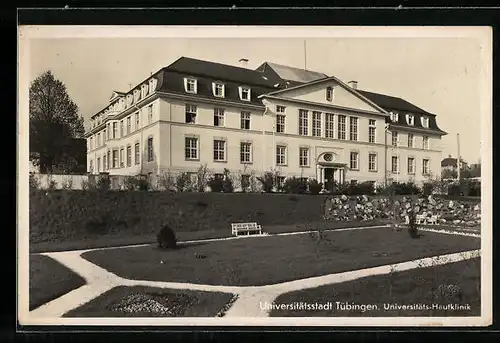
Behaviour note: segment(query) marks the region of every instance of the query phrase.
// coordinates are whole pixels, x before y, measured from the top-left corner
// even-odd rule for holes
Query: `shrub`
[[[411,238],[414,239],[419,238],[420,236],[418,232],[418,230],[416,222],[416,215],[414,211],[413,210],[408,213],[409,217],[409,221],[408,232]]]
[[[393,187],[393,194],[396,195],[417,195],[421,193],[421,190],[415,184],[411,182],[406,182],[408,183],[392,183],[391,187]]]
[[[88,180],[84,179],[82,179],[81,182],[81,189],[84,190],[89,190],[90,186],[90,184]]]
[[[38,189],[40,185],[40,183],[37,177],[32,173],[30,173],[29,176],[29,187],[32,189]]]
[[[263,174],[263,176],[257,178],[260,182],[262,185],[262,190],[267,193],[271,193],[273,190],[275,183],[275,176],[273,172],[268,171]]]
[[[287,193],[296,194],[305,194],[307,191],[307,181],[304,180],[300,178],[295,177],[291,177],[286,179],[283,186],[283,190]]]
[[[151,189],[151,183],[149,177],[139,177],[136,182],[137,182],[137,188],[141,191],[147,191]]]
[[[136,189],[137,185],[137,178],[132,176],[126,176],[124,180],[124,185],[126,189],[131,191]]]
[[[187,191],[190,186],[191,181],[190,178],[189,174],[185,172],[181,172],[181,173],[177,175],[175,182],[176,187],[179,191],[184,192],[182,191]]]
[[[316,195],[319,194],[322,189],[322,183],[319,183],[316,179],[312,179],[308,181],[309,190],[310,194]]]
[[[110,181],[109,177],[101,175],[98,179],[96,185],[99,190],[109,190],[111,185],[111,181]]]
[[[168,225],[164,225],[164,226],[159,233],[158,232],[157,239],[158,245],[160,249],[173,249],[177,247],[177,242],[176,238],[175,233],[172,228]]]
[[[424,183],[422,188],[422,192],[424,196],[428,196],[432,194],[434,187],[435,186],[431,183],[428,182]]]
[[[372,181],[364,181],[366,182],[358,183],[348,183],[343,185],[345,185],[342,194],[349,195],[373,195],[375,191],[374,182]]]
[[[53,179],[51,175],[49,175],[48,178],[48,188],[49,190],[53,190],[57,189],[57,182],[54,180]]]
[[[159,175],[158,174],[157,181],[158,189],[163,190],[170,190],[175,184],[175,178],[171,175],[169,171],[165,172],[162,171]]]
[[[455,184],[451,184],[449,185],[448,186],[448,195],[453,196],[460,196],[461,191],[460,186],[461,185]]]
[[[62,189],[63,189],[67,190],[72,189],[73,181],[72,177],[70,176],[66,177],[65,177],[61,185]]]
[[[208,185],[209,186],[212,192],[214,192],[219,193],[223,191],[224,183],[224,182],[223,178],[215,175],[209,178]]]

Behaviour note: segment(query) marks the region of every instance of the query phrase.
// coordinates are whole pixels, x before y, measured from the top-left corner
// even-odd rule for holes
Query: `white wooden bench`
[[[256,222],[252,222],[250,223],[233,223],[231,224],[232,230],[232,235],[237,236],[241,233],[246,233],[246,235],[250,235],[250,233],[253,233],[262,234],[262,229],[260,224],[259,226]]]
[[[432,215],[431,217],[427,218],[427,223],[430,224],[437,224],[438,222],[438,216],[436,215]]]

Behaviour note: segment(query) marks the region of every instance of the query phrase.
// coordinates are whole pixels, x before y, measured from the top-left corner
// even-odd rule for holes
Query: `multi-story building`
[[[166,171],[195,173],[202,164],[214,173],[221,174],[225,168],[246,176],[252,172],[259,175],[266,171],[277,170],[280,176],[278,182],[283,182],[287,176],[314,178],[328,186],[333,181],[408,181],[421,182],[432,173],[440,173],[441,153],[440,149],[441,137],[447,133],[437,127],[436,116],[419,108],[400,98],[359,90],[355,81],[345,83],[335,77],[267,62],[254,70],[183,57],[149,77],[126,93],[114,92],[108,105],[91,118],[91,128],[86,134],[88,145],[88,170],[92,173],[105,171],[111,174],[132,175],[149,173],[158,174]]]

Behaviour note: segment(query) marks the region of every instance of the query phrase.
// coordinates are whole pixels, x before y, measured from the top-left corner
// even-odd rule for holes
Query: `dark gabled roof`
[[[258,86],[273,89],[275,89],[274,85],[280,81],[282,81],[273,77],[272,78],[259,71],[239,67],[185,57],[181,57],[163,70],[169,71],[173,71],[187,75],[207,77],[213,80],[226,81],[231,81],[239,85]]]
[[[393,122],[390,118],[386,118],[388,123],[411,128],[417,128],[435,131],[445,134],[447,133],[438,127],[435,115],[424,110],[412,104],[405,100],[400,98],[382,94],[360,90],[356,90],[361,94],[378,105],[388,112],[394,111],[399,113],[397,122]],[[414,114],[414,125],[408,125],[406,121],[406,114]],[[422,124],[421,119],[424,115],[429,119],[429,127],[425,128]]]
[[[200,99],[215,99],[223,101],[229,101],[242,104],[250,104],[264,107],[258,96],[269,92],[276,89],[274,88],[255,86],[250,86],[251,101],[241,100],[239,94],[239,86],[248,85],[240,82],[224,81],[220,78],[211,77],[205,76],[201,77],[197,76],[197,92],[195,96]],[[184,85],[184,77],[191,74],[182,73],[174,71],[166,70],[161,77],[163,81],[157,89],[158,91],[178,94],[181,95],[192,95],[185,92]],[[214,97],[213,92],[212,83],[216,81],[223,81],[225,89],[224,92],[224,98]]]
[[[444,159],[441,162],[441,167],[448,167],[450,166],[456,168],[457,166],[457,160],[458,159],[449,157]]]
[[[370,92],[362,90],[356,90],[370,100],[376,103],[381,107],[388,111],[394,110],[399,111],[408,112],[414,114],[424,114],[434,116],[434,115],[416,106],[401,98],[382,94]]]

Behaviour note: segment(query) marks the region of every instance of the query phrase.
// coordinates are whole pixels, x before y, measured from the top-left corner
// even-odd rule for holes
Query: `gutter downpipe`
[[[264,173],[266,168],[265,169],[266,161],[266,150],[265,137],[266,139],[265,132],[265,115],[266,115],[268,111],[268,107],[269,106],[265,105],[265,109],[263,113],[262,120],[262,133],[263,139],[262,146],[263,156],[262,169],[262,173]]]

